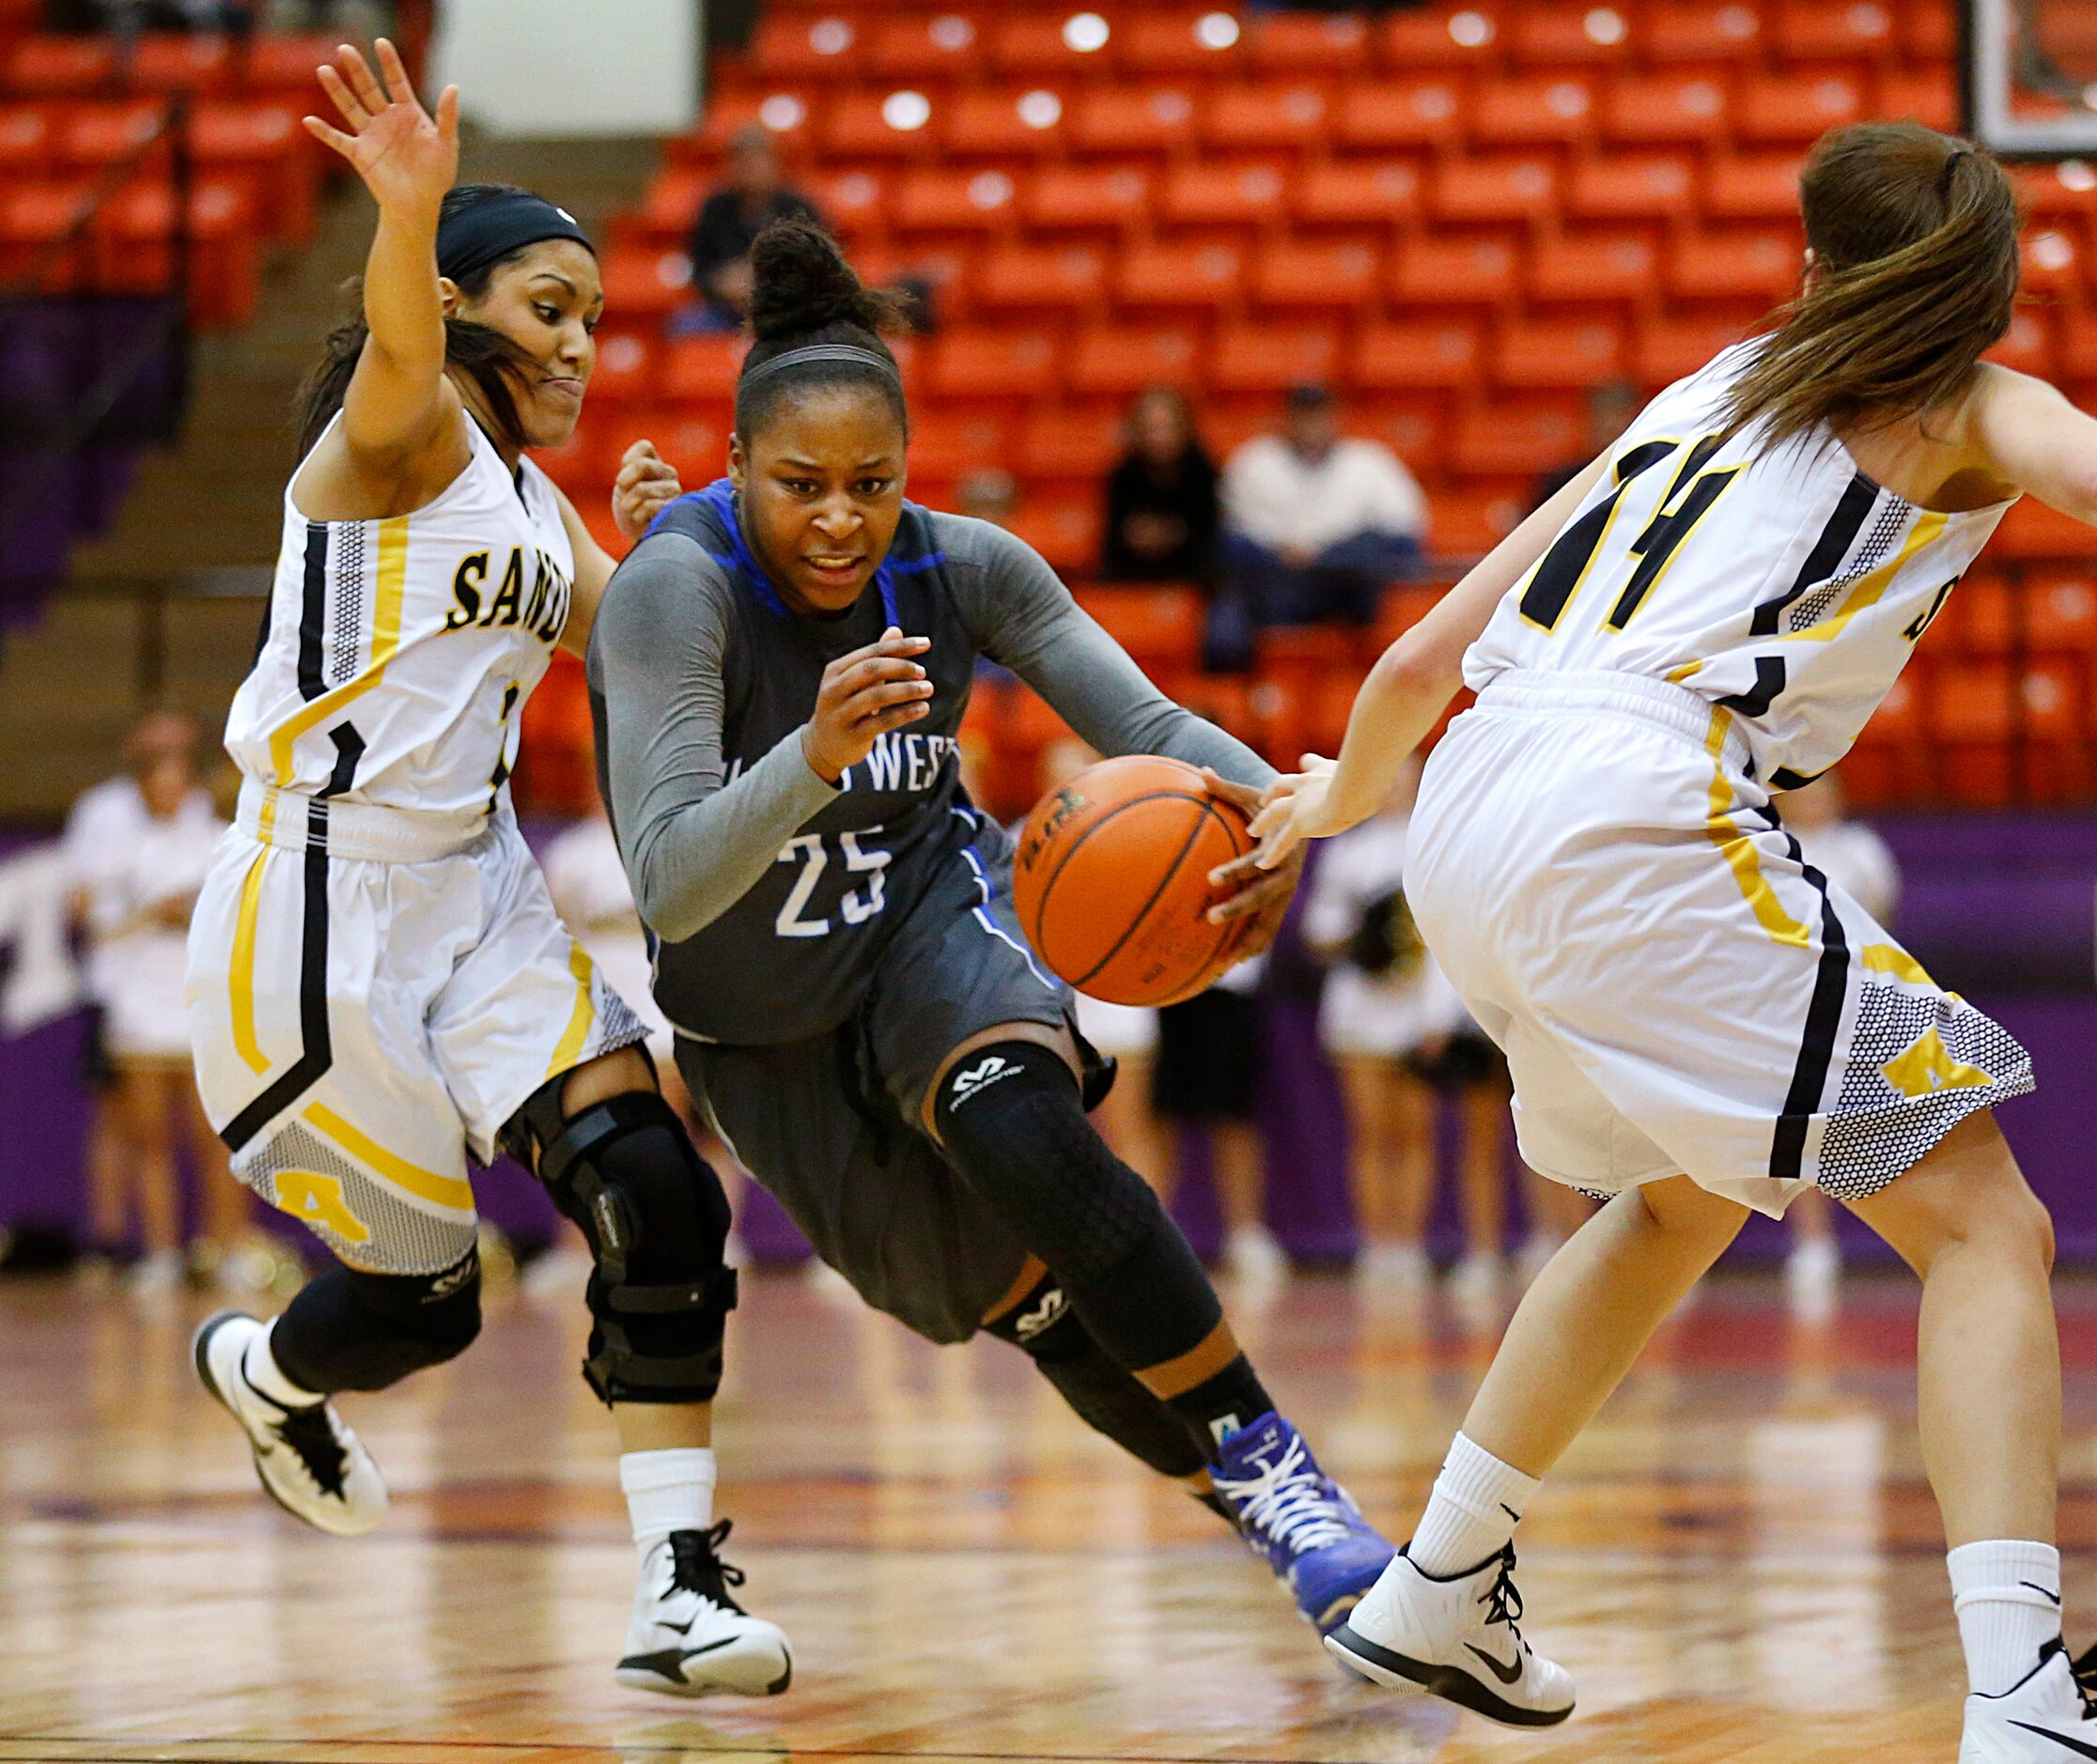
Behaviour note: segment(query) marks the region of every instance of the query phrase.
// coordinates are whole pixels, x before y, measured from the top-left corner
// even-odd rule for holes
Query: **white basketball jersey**
[[[515,479],[477,424],[464,417],[472,449],[467,467],[433,502],[409,515],[386,519],[322,521],[306,518],[286,489],[284,534],[263,640],[229,714],[225,747],[244,774],[266,788],[264,819],[273,816],[276,792],[460,817],[489,813],[505,798],[518,746],[518,708],[544,673],[569,611],[575,561],[555,492],[540,469],[526,458]]]
[[[1753,341],[1732,349],[1657,396],[1612,448],[1610,467],[1538,564],[1513,588],[1465,660],[1465,681],[1479,689],[1505,671],[1625,672],[1672,680],[1729,709],[1749,745],[1758,777],[1783,789],[1832,766],[1850,747],[2010,503],[1950,515],[1923,509],[1872,482],[1825,429],[1773,453],[1761,453],[1753,431],[1719,441],[1722,395],[1754,357]]]

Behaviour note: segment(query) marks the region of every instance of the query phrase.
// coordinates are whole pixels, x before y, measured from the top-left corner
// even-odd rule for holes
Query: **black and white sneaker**
[[[2075,1759],[2097,1759],[2097,1704],[2090,1694],[2097,1689],[2097,1648],[2071,1663],[2064,1642],[2055,1638],[2041,1648],[2034,1669],[2012,1689],[1997,1695],[1970,1694],[1966,1700],[1959,1764],[2074,1764]]]
[[[1533,1653],[1517,1628],[1523,1606],[1512,1578],[1516,1557],[1511,1545],[1475,1569],[1443,1580],[1428,1576],[1402,1551],[1339,1628],[1325,1638],[1325,1647],[1356,1671],[1378,1683],[1398,1688],[1420,1688],[1503,1725],[1527,1728],[1557,1725],[1571,1715],[1575,1703],[1575,1680],[1562,1667]]]
[[[250,1385],[243,1369],[249,1347],[262,1336],[265,1326],[251,1315],[225,1310],[208,1319],[196,1332],[193,1346],[195,1368],[204,1388],[228,1411],[248,1436],[257,1475],[266,1492],[287,1511],[318,1529],[337,1536],[356,1536],[377,1527],[387,1509],[387,1493],[377,1467],[358,1438],[325,1400],[305,1408],[287,1408]]]
[[[722,1519],[708,1531],[677,1531],[650,1551],[644,1568],[624,1652],[614,1675],[621,1685],[685,1697],[720,1694],[771,1695],[785,1692],[791,1681],[791,1658],[785,1635],[776,1625],[745,1613],[726,1589],[744,1584],[744,1572],[721,1561],[719,1551],[733,1524]]]

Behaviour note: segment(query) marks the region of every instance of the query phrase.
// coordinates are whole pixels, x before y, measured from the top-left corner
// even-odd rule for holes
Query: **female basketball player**
[[[1542,1173],[1615,1197],[1557,1256],[1527,1295],[1454,1444],[1413,1541],[1329,1645],[1381,1682],[1413,1681],[1505,1722],[1543,1725],[1571,1712],[1572,1679],[1519,1638],[1511,1533],[1545,1475],[1615,1386],[1663,1316],[1732,1240],[1750,1207],[1773,1215],[1814,1186],[1848,1203],[1921,1275],[1920,1423],[1971,1679],[1962,1764],[2097,1756],[2097,1720],[2062,1645],[2055,1513],[2060,1397],[2047,1214],[2027,1188],[1988,1111],[2033,1086],[2027,1053],[1986,1015],[1939,987],[1846,892],[1802,860],[1768,797],[1828,767],[1845,750],[2010,503],[2022,491],[2097,523],[2097,425],[2043,382],[1978,361],[2009,327],[2018,279],[2018,213],[2002,169],[1972,146],[1910,124],[1855,126],[1823,139],[1801,181],[1810,268],[1779,327],[1671,388],[1381,659],[1355,709],[1340,760],[1279,782],[1258,826],[1270,864],[1367,815],[1462,681],[1480,692],[1430,760],[1413,827],[1412,902],[1430,948],[1512,1061],[1525,1158]]]
[[[787,221],[762,233],[753,251],[753,346],[740,373],[728,478],[671,504],[622,568],[590,646],[590,676],[607,800],[640,910],[660,939],[656,998],[678,1032],[678,1063],[727,1144],[862,1296],[937,1342],[988,1329],[1026,1349],[1080,1416],[1164,1474],[1193,1479],[1284,1576],[1306,1617],[1329,1626],[1390,1560],[1390,1549],[1320,1470],[1241,1354],[1200,1264],[1141,1177],[1113,1156],[1084,1118],[1109,1075],[1072,1032],[1070,991],[1040,970],[1018,934],[1009,891],[1011,843],[958,789],[956,737],[979,655],[1011,666],[1103,754],[1159,750],[1235,776],[1222,789],[1250,806],[1270,773],[1248,750],[1166,701],[1073,601],[1038,555],[997,527],[904,502],[907,416],[895,361],[878,333],[892,316],[888,297],[867,292],[820,230]],[[1265,946],[1295,884],[1290,871],[1233,893],[1219,912],[1246,921],[1245,951]]]
[[[580,647],[613,565],[526,451],[570,436],[590,374],[601,293],[591,243],[566,212],[519,189],[451,186],[458,162],[456,90],[425,113],[391,44],[378,43],[384,85],[349,46],[319,76],[348,129],[307,118],[308,129],[355,166],[380,205],[358,323],[338,333],[308,389],[302,461],[287,490],[284,549],[256,663],[233,704],[226,745],[244,775],[236,828],[222,842],[191,930],[188,1003],[199,1087],[242,1180],[310,1226],[339,1257],[271,1324],[225,1312],[198,1333],[199,1375],[248,1432],[266,1490],[319,1529],[356,1534],[379,1523],[386,1499],[375,1466],[326,1398],[386,1385],[460,1354],[479,1328],[475,1214],[467,1166],[516,1152],[584,1230],[595,1257],[588,1382],[613,1408],[643,1572],[620,1681],[681,1694],[782,1691],[790,1672],[784,1636],[734,1604],[711,1515],[710,1412],[734,1282],[720,1261],[729,1212],[637,1047],[645,1031],[557,920],[508,805],[517,712],[560,642]],[[638,447],[621,473],[621,519],[636,531],[652,504],[652,469]]]

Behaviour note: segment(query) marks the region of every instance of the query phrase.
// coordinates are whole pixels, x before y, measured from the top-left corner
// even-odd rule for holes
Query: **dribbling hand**
[[[930,638],[905,635],[897,627],[890,627],[877,642],[836,658],[825,668],[814,713],[800,734],[804,756],[817,775],[834,786],[848,767],[866,759],[880,735],[926,717],[934,687],[915,658],[930,648]]]
[[[458,87],[447,85],[440,95],[434,118],[421,106],[399,52],[383,37],[374,44],[384,85],[353,45],[338,45],[336,65],[323,64],[316,70],[320,83],[347,124],[348,133],[311,115],[303,118],[305,130],[351,163],[382,209],[436,214],[444,195],[456,181],[459,156]]]
[[[620,534],[631,542],[641,538],[660,510],[681,494],[681,482],[675,467],[660,456],[650,441],[638,440],[625,451],[614,487],[613,506],[614,520]]]
[[[1244,856],[1213,870],[1207,878],[1213,887],[1234,890],[1206,914],[1211,923],[1244,922],[1231,953],[1235,964],[1264,952],[1274,941],[1301,876],[1304,859],[1302,852],[1276,866],[1261,863],[1262,851],[1257,847]],[[1260,790],[1227,780],[1206,766],[1203,773],[1209,791],[1251,817],[1265,799]]]

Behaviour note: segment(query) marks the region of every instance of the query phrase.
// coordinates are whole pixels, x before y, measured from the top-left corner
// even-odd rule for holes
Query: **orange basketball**
[[[1093,766],[1038,802],[1019,837],[1014,866],[1014,897],[1022,929],[1037,953],[1064,980],[1092,998],[1129,1005],[1167,1004],[1203,990],[1227,967],[1241,926],[1210,924],[1205,916],[1218,898],[1208,872],[1251,849],[1247,816],[1210,793],[1199,770],[1178,760],[1129,755]]]

